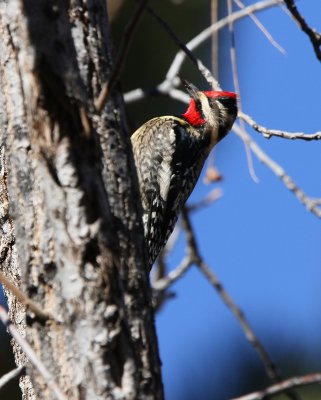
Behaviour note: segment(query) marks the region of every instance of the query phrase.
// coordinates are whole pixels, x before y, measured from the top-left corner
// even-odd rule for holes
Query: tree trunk
[[[49,370],[68,399],[163,399],[160,367],[146,263],[137,181],[129,140],[124,122],[121,98],[115,90],[100,115],[95,114],[93,103],[111,70],[111,49],[105,0],[72,1],[56,0],[3,0],[0,4],[1,53],[0,134],[1,145],[0,186],[1,259],[3,268],[28,296],[53,316],[44,322],[36,314],[26,313],[23,307],[7,292],[11,317]],[[34,388],[25,377],[21,385],[24,399],[49,399],[54,398],[40,374],[28,364],[27,372]],[[21,350],[14,345],[18,365],[27,362]]]

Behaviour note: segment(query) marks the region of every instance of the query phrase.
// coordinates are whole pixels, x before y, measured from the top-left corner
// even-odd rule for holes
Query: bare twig
[[[0,271],[0,283],[1,283],[23,304],[39,318],[40,320],[45,321],[49,319],[53,319],[53,317],[43,310],[33,301],[24,293],[13,283]]]
[[[189,96],[185,93],[180,90],[173,87],[172,83],[167,84],[164,80],[161,84],[154,88],[148,89],[144,89],[138,88],[131,91],[125,94],[124,95],[124,99],[126,103],[130,103],[134,101],[140,100],[148,96],[159,96],[163,95],[168,96],[176,100],[187,103],[189,102]],[[176,80],[179,82],[179,79]]]
[[[181,231],[179,224],[180,223],[176,223],[174,229],[167,242],[163,249],[161,250],[160,255],[158,258],[158,259],[161,257],[163,261],[167,258],[168,254],[170,254],[175,246],[180,235]],[[156,277],[155,275],[156,280],[164,277],[164,275],[157,275]]]
[[[283,183],[297,198],[302,204],[306,206],[309,211],[319,218],[321,218],[321,210],[318,206],[318,201],[312,199],[305,194],[298,186],[289,175],[285,172],[283,168],[266,154],[259,146],[238,124],[234,124],[233,130],[243,141],[247,141],[251,149],[258,159],[261,162],[269,168]]]
[[[20,334],[9,318],[4,308],[0,304],[0,319],[15,340],[21,347],[30,361],[36,368],[43,378],[45,382],[51,390],[53,394],[57,400],[67,400],[67,399],[58,386],[54,379],[54,378],[34,351],[29,344]]]
[[[179,223],[176,223],[174,230],[170,236],[167,242],[165,248],[164,246],[163,252],[165,255],[166,256],[170,253],[171,253],[176,244],[181,232],[181,228]]]
[[[314,373],[303,376],[293,377],[272,386],[271,386],[264,390],[249,394],[236,398],[231,400],[261,400],[276,396],[283,393],[287,390],[309,385],[321,383],[321,373]]]
[[[196,66],[197,64],[197,60],[193,53],[189,50],[187,46],[181,41],[174,31],[164,19],[154,11],[152,7],[148,6],[147,5],[146,9],[149,14],[157,21],[172,38],[173,40],[189,58]]]
[[[266,138],[268,139],[274,136],[282,138],[294,140],[295,139],[299,139],[307,141],[320,140],[321,138],[321,131],[311,134],[306,134],[302,132],[289,132],[278,130],[270,129],[258,124],[253,118],[241,111],[238,116],[248,124],[255,130],[260,133]]]
[[[167,280],[166,274],[168,270],[167,263],[167,258],[168,254],[172,251],[180,235],[181,229],[179,223],[176,223],[174,230],[170,236],[165,246],[161,251],[157,259],[157,263],[156,267],[152,269],[151,284],[153,288],[153,300],[154,308],[155,312],[159,311],[164,304],[166,300],[171,299],[175,297],[175,293],[167,291],[165,286],[164,289],[157,289],[160,281],[160,286],[164,284]],[[181,274],[185,273],[183,271]]]
[[[271,34],[256,16],[255,14],[249,12],[249,16],[256,25],[261,31],[263,34],[272,45],[283,54],[287,54],[284,48],[273,38]],[[238,0],[232,0],[242,9],[246,8],[242,1]]]
[[[153,267],[151,279],[153,283],[164,278],[166,273],[167,273],[167,262],[166,264],[168,254],[172,251],[178,239],[181,230],[178,223],[176,223],[175,227],[166,244],[162,250],[160,252],[158,257],[157,258],[157,267],[154,269]]]
[[[213,77],[209,70],[205,67],[201,61],[194,56],[194,55],[189,49],[179,38],[174,31],[165,20],[158,15],[152,8],[147,6],[146,9],[157,21],[172,38],[174,41],[181,49],[194,64],[211,86],[216,89],[220,90],[219,84],[217,80]],[[162,91],[162,86],[161,86],[160,90]]]
[[[264,0],[253,4],[226,17],[220,20],[204,30],[185,45],[190,51],[194,50],[212,35],[212,33],[218,31],[229,24],[230,22],[234,22],[249,15],[249,13],[254,13],[260,11],[264,9],[270,8],[281,2],[283,0]],[[178,73],[184,61],[186,56],[184,52],[180,51],[176,55],[166,75],[166,80],[171,81]]]
[[[141,0],[138,4],[133,14],[131,19],[125,29],[123,37],[114,67],[110,75],[109,81],[104,84],[103,85],[100,93],[94,104],[97,112],[101,112],[107,100],[109,93],[111,93],[114,87],[118,81],[123,69],[130,45],[133,38],[133,34],[137,26],[146,5],[149,0]]]
[[[173,297],[173,293],[166,293],[166,290],[176,281],[184,275],[193,264],[192,258],[188,255],[184,258],[180,264],[166,276],[167,268],[166,260],[167,256],[172,250],[175,245],[180,234],[181,228],[179,222],[178,222],[166,245],[159,255],[157,261],[157,265],[151,279],[152,287],[154,290],[154,297],[155,309],[157,312],[166,300]],[[198,202],[185,206],[189,212],[193,212],[210,205],[221,197],[222,193],[221,189],[215,188],[206,196]]]
[[[25,374],[25,366],[20,366],[3,375],[2,376],[0,379],[0,389],[1,389],[8,383],[12,380],[16,378],[21,376],[21,375]]]
[[[239,95],[240,93],[240,89],[238,76],[237,65],[236,54],[235,41],[235,37],[234,24],[232,20],[229,20],[228,27],[229,25],[229,30],[231,39],[230,54],[232,68],[233,80],[235,90]],[[228,14],[230,17],[233,13],[232,4],[232,0],[227,0]],[[239,103],[240,105],[240,99],[238,99]]]
[[[161,279],[157,281],[152,283],[152,286],[153,290],[162,291],[166,290],[167,288],[184,275],[191,266],[192,266],[193,262],[193,261],[188,254],[182,261],[174,270],[170,271],[167,277]]]
[[[293,17],[297,22],[303,32],[306,33],[310,40],[312,44],[315,53],[319,61],[321,62],[321,34],[314,29],[309,26],[298,10],[294,0],[283,0],[286,5],[289,11]]]
[[[231,39],[230,54],[232,69],[234,87],[237,94],[239,95],[238,100],[238,109],[242,111],[242,103],[240,95],[240,88],[238,75],[237,60],[236,55],[235,38],[234,23],[230,19],[229,24],[228,23]],[[248,167],[249,173],[254,182],[258,183],[258,178],[255,172],[253,162],[252,155],[249,148],[247,143],[244,142],[245,149]],[[232,15],[232,0],[227,0],[228,10],[228,16]],[[245,131],[245,127],[243,121],[241,121],[241,126]],[[251,13],[248,15],[252,15]]]

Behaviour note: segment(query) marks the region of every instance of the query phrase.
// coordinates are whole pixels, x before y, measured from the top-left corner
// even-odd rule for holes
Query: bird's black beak
[[[196,86],[189,82],[184,79],[181,78],[182,84],[184,85],[185,89],[190,96],[191,98],[195,99],[199,98],[199,90]]]

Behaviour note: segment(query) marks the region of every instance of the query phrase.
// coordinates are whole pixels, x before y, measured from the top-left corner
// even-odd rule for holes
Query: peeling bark
[[[112,59],[107,17],[104,0],[73,1],[69,3],[62,0],[53,1],[11,0],[0,3],[1,53],[3,57],[0,68],[1,90],[1,143],[3,156],[0,161],[1,245],[2,267],[30,298],[56,318],[42,323],[36,315],[24,316],[24,310],[8,292],[10,314],[46,366],[56,378],[57,383],[69,399],[162,399],[163,395],[157,344],[146,265],[141,213],[136,174],[123,116],[121,98],[117,92],[109,99],[101,115],[95,115],[93,102],[111,71]],[[35,395],[27,377],[21,381],[24,399],[50,399],[54,397],[42,378],[32,367],[28,365],[27,372],[33,384]],[[22,350],[15,348],[18,365],[25,362]],[[7,161],[7,176],[4,167],[4,157]],[[13,228],[16,239],[14,244]]]

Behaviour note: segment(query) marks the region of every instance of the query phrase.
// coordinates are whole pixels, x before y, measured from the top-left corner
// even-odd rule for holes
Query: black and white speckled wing
[[[187,134],[186,129],[194,130],[190,125],[180,118],[172,117],[160,117],[148,121],[133,134],[132,141],[135,161],[139,180],[142,203],[144,211],[143,220],[150,264],[152,264],[167,240],[172,231],[183,206],[194,187],[204,162],[204,154],[203,147],[209,144],[199,138],[199,133],[195,131],[195,140],[193,140],[193,135]]]

